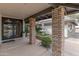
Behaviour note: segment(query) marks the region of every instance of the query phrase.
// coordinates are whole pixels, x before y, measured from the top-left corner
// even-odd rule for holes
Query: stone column
[[[30,39],[29,43],[32,44],[34,44],[36,39],[36,35],[35,24],[35,18],[32,18],[32,16],[29,20],[29,41]]]
[[[52,52],[54,56],[61,56],[62,54],[63,48],[62,50],[63,45],[64,33],[64,20],[63,22],[64,18],[64,7],[63,6],[59,6],[59,7],[54,9],[53,11],[52,9],[52,30],[53,28],[52,33],[52,37],[53,41],[52,44],[53,42]]]
[[[23,19],[23,38],[27,37],[26,36],[25,27],[25,21]]]

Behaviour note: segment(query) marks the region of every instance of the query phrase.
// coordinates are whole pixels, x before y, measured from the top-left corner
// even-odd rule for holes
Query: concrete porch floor
[[[79,56],[79,32],[77,33],[75,33],[72,37],[65,39],[64,44],[64,55],[67,56]]]
[[[71,38],[69,38],[65,40],[64,49],[64,56],[79,56],[79,39]]]
[[[14,39],[17,41],[15,41],[1,44],[0,49],[0,56],[52,56],[52,50],[51,49],[47,50],[47,49],[41,46],[40,47],[40,42],[41,41],[37,40],[37,43],[32,45],[28,44],[28,39],[26,38],[27,39],[19,38]],[[79,39],[77,38],[67,38],[69,39],[65,39],[64,44],[64,56],[79,56]]]
[[[0,49],[0,56],[51,56],[52,54],[50,49],[48,50],[45,48],[41,46],[40,45],[40,41],[37,40],[37,43],[32,45],[28,44],[28,39],[26,38],[27,39],[20,38],[14,39],[17,41],[6,43],[1,44]]]

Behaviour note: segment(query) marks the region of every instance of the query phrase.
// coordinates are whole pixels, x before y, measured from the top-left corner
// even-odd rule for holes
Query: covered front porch
[[[1,34],[0,39],[0,55],[10,55],[15,56],[13,55],[17,56],[16,55],[28,56],[26,55],[31,56],[60,56],[65,55],[64,53],[66,53],[68,55],[66,52],[64,52],[64,49],[66,49],[70,43],[65,42],[68,43],[64,46],[65,43],[64,44],[65,39],[64,34],[64,28],[65,24],[64,17],[66,15],[72,14],[78,12],[79,12],[78,5],[79,7],[79,4],[75,4],[71,3],[70,4],[64,3],[59,3],[43,4],[27,4],[23,3],[25,4],[1,4],[1,7],[3,8],[0,9],[2,13],[1,12],[0,20],[1,18],[0,23],[1,23],[0,28],[0,36]],[[52,19],[51,23],[52,25],[51,29],[52,27],[52,33],[51,38],[52,42],[50,48],[45,48],[41,46],[41,41],[36,38],[37,33],[36,32],[36,22],[46,19],[47,19],[50,18]],[[4,22],[5,24],[9,23],[10,27],[6,28],[14,31],[11,32],[10,30],[8,33],[10,35],[8,35],[9,37],[6,36],[7,34],[6,35],[2,34],[6,31],[5,30],[3,31],[3,28],[7,25],[3,26],[5,25],[2,25],[2,19],[3,21],[2,17],[7,17],[7,16],[3,16],[5,15],[9,15],[8,16],[9,17],[7,23],[6,21]],[[13,40],[13,41],[6,43],[3,42],[3,39],[5,42],[5,38],[7,37],[7,39],[9,39]],[[15,18],[15,20],[22,20],[20,21],[23,21],[19,23],[19,21],[12,21],[12,23],[9,19],[10,19],[14,20],[14,19],[11,18]],[[28,31],[29,29],[28,33],[27,33],[25,28],[27,23],[28,25]],[[11,26],[10,24],[12,24],[12,28]],[[8,12],[10,11],[11,13]],[[14,25],[17,24],[16,26]],[[19,6],[21,7],[18,7]],[[12,7],[14,8],[11,8]],[[15,29],[17,30],[14,30]]]

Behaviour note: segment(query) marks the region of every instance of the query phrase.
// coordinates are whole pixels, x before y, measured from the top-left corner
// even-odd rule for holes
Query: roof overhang
[[[36,17],[36,19],[37,21],[50,18],[52,17],[52,11],[53,9],[58,7],[59,6],[64,6],[65,10],[65,15],[71,14],[79,12],[79,4],[77,3],[50,3],[48,4],[52,6],[48,8],[46,8],[46,9],[39,12],[26,18],[25,21],[28,22],[28,19],[31,17]],[[27,20],[26,21],[26,19],[27,19]]]

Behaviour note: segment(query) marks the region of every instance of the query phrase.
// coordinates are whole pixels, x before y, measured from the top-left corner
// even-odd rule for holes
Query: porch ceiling
[[[36,20],[41,20],[51,18],[53,16],[51,14],[53,13],[51,12],[52,10],[53,9],[61,5],[65,7],[65,13],[66,15],[70,14],[77,13],[79,12],[79,4],[77,2],[76,4],[72,3],[50,3],[48,4],[52,6],[48,8],[37,13],[26,18],[25,20],[26,20],[27,23],[29,21],[27,20],[26,19],[28,19],[30,17],[35,16],[36,18]]]
[[[34,4],[32,3],[0,3],[0,14],[4,16],[15,17],[16,18],[23,19],[30,16],[31,15],[35,14],[36,13],[49,7],[50,7],[50,5],[46,3],[37,3],[39,4],[35,3]]]
[[[30,17],[30,16],[34,16],[38,19],[36,20],[40,20],[44,19],[51,18],[51,10],[56,7],[60,5],[61,5],[65,6],[65,9],[67,14],[71,14],[75,12],[79,12],[79,4],[77,3],[73,4],[75,3],[68,3],[70,4],[66,3],[50,3],[52,4],[44,3],[0,3],[0,14],[2,14],[4,16],[15,17],[16,18],[23,19],[27,18],[26,19]]]

